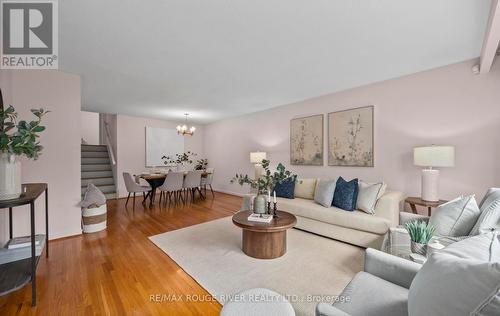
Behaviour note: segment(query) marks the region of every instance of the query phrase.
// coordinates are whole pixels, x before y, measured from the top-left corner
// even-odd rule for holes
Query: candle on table
[[[273,202],[276,203],[277,202],[276,197],[276,193],[274,190],[273,195],[274,199]]]

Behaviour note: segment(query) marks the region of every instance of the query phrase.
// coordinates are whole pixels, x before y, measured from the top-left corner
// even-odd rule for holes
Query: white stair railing
[[[113,147],[112,145],[111,136],[109,129],[108,123],[104,122],[105,137],[105,141],[107,148],[108,153],[110,158],[114,184],[115,186],[116,198],[118,198],[118,194],[117,175],[116,160]]]

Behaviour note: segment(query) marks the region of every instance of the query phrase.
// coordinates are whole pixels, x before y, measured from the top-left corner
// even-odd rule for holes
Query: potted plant
[[[170,165],[175,164],[177,167],[178,171],[185,171],[186,167],[185,168],[185,164],[192,164],[193,162],[192,157],[196,156],[196,154],[189,151],[188,151],[184,153],[177,154],[174,156],[163,156],[162,159],[164,160],[164,164],[166,165]]]
[[[247,175],[237,174],[229,181],[232,183],[237,183],[242,186],[246,184],[250,185],[250,187],[257,190],[257,195],[254,200],[254,212],[259,214],[266,213],[266,193],[271,191],[278,183],[281,183],[291,178],[296,178],[296,175],[286,169],[284,165],[280,163],[278,165],[275,172],[271,172],[269,168],[270,162],[269,160],[262,160],[262,168],[264,169],[264,173],[259,179],[252,179]]]
[[[29,122],[23,120],[17,121],[18,114],[12,104],[6,109],[4,109],[2,94],[0,89],[0,200],[5,200],[18,198],[22,194],[21,183],[21,164],[18,157],[24,156],[29,159],[37,160],[43,148],[37,140],[40,133],[44,131],[45,127],[41,125],[42,117],[49,112],[42,109],[32,109],[31,111],[36,118],[35,120]]]
[[[408,232],[410,236],[411,241],[410,248],[413,253],[421,254],[421,255],[425,256],[427,251],[427,245],[431,239],[435,231],[435,227],[428,223],[424,221],[412,221],[405,224],[405,227]]]
[[[197,161],[194,168],[196,170],[206,170],[208,165],[208,159],[201,159]]]

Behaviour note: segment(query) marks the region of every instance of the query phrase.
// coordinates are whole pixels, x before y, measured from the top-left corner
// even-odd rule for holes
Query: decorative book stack
[[[4,247],[0,248],[0,265],[29,258],[31,257],[31,241],[29,240],[25,243],[26,238],[30,239],[30,235],[26,237],[17,237],[10,240]],[[36,234],[35,237],[35,256],[39,257],[45,245],[45,240],[46,236],[43,234]]]
[[[261,222],[265,223],[269,223],[272,221],[273,217],[273,215],[267,214],[252,214],[248,217],[248,221]]]
[[[24,236],[22,237],[16,237],[12,239],[10,239],[6,246],[7,249],[15,249],[20,248],[27,247],[31,246],[31,236]],[[35,246],[39,246],[40,242],[40,240],[36,238],[40,236],[41,235],[37,235],[35,239]]]

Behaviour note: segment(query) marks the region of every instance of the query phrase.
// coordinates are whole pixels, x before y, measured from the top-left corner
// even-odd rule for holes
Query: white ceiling
[[[224,118],[262,110],[354,87],[469,59],[479,56],[490,7],[489,0],[262,0],[70,0],[59,1],[60,11],[60,70],[82,75],[83,110],[180,120],[186,111],[194,122],[207,123]]]

